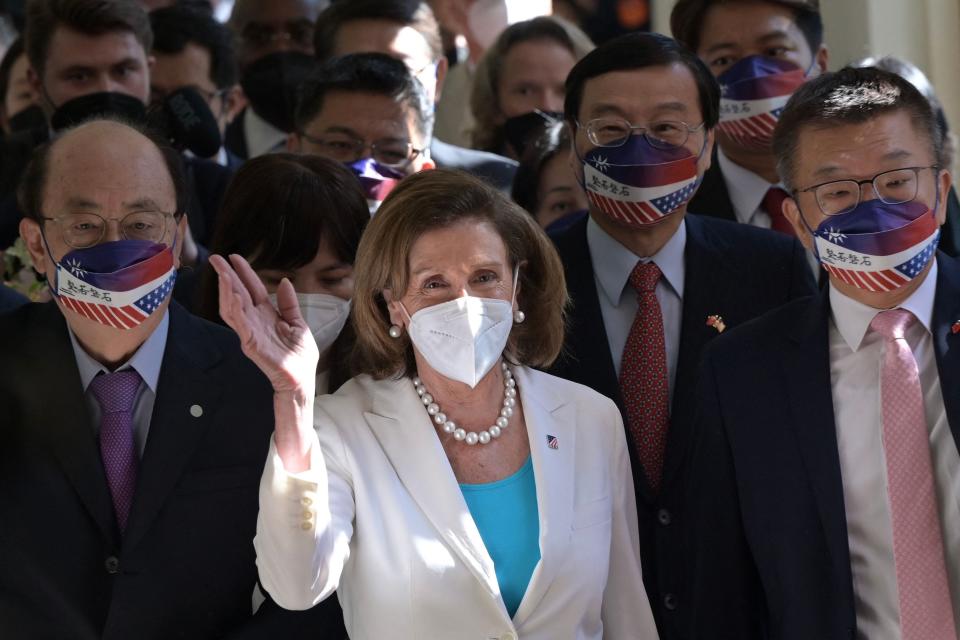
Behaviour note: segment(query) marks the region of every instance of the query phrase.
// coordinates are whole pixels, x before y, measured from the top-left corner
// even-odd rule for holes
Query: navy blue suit
[[[266,379],[242,354],[233,332],[201,320],[171,303],[169,330],[146,447],[141,462],[132,509],[124,536],[119,533],[65,320],[55,303],[27,305],[0,318],[0,638],[134,638],[323,637],[316,627],[268,602],[252,617],[251,597],[257,578],[253,540],[258,509],[258,486],[273,426],[272,390]]]
[[[0,283],[0,313],[4,313],[12,310],[29,302],[27,298],[9,287]]]
[[[829,298],[827,288],[819,294],[792,303],[723,336],[706,350],[697,391],[696,440],[692,449],[688,501],[693,619],[696,626],[695,638],[708,640],[853,640],[856,623],[842,481],[833,406],[829,354]],[[960,263],[940,252],[932,335],[947,417],[955,442],[960,443],[960,336],[952,333],[951,326],[960,316]]]
[[[633,463],[640,524],[640,543],[645,583],[662,638],[685,638],[686,610],[682,543],[683,511],[683,490],[688,443],[691,436],[695,379],[703,348],[719,334],[705,321],[709,315],[721,314],[728,328],[736,326],[814,290],[814,282],[802,247],[797,241],[782,234],[710,218],[688,215],[681,335],[662,484],[659,494],[653,493],[635,457]],[[613,399],[623,411],[623,401],[601,313],[596,282],[586,241],[587,218],[552,236],[564,263],[568,289],[573,302],[564,353],[551,372],[588,386]],[[628,430],[627,438],[634,452],[632,437]]]

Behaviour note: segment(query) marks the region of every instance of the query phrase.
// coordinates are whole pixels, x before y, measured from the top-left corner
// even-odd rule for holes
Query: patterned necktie
[[[887,476],[891,513],[902,640],[956,640],[952,606],[946,571],[940,518],[937,505],[928,434],[917,362],[904,336],[907,328],[915,319],[909,311],[897,309],[878,313],[869,326],[884,338],[880,380],[883,443],[886,457]]]
[[[90,389],[101,406],[100,443],[101,458],[113,502],[116,517],[121,533],[125,530],[134,495],[139,461],[133,434],[133,410],[141,378],[135,370],[129,369],[112,373],[99,375],[90,383]]]
[[[628,280],[638,295],[638,308],[622,355],[620,381],[628,425],[639,461],[653,491],[658,492],[661,480],[669,419],[669,390],[665,340],[662,313],[654,289],[662,274],[656,263],[637,263]]]
[[[795,237],[795,233],[792,225],[786,217],[783,212],[782,204],[789,195],[784,189],[777,187],[771,187],[767,192],[762,200],[761,207],[769,216],[771,220],[771,229]]]

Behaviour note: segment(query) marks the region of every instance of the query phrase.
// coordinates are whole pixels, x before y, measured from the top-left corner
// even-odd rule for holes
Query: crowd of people
[[[17,25],[0,64],[0,636],[12,638],[217,638],[595,640],[960,640],[960,205],[952,181],[954,147],[942,106],[924,73],[907,61],[881,55],[832,66],[818,0],[676,0],[670,18],[671,36],[649,32],[647,2],[617,2],[617,36],[597,18],[611,2],[480,0],[29,0],[2,23]]]

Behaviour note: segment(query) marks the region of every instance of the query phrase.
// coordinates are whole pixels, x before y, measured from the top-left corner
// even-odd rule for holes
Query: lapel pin
[[[546,435],[547,444],[548,448],[556,450],[559,448],[558,440],[556,436],[550,435]]]
[[[951,327],[951,332],[952,334],[956,334],[960,333],[960,320],[954,322]]]
[[[190,407],[189,411],[192,417],[198,418],[203,415],[203,408],[199,405],[195,404]]]
[[[714,328],[718,333],[722,333],[726,328],[725,322],[720,315],[709,315],[706,320],[706,325]]]

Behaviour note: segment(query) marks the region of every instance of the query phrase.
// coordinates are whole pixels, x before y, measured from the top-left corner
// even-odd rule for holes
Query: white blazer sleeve
[[[605,638],[613,640],[629,639],[648,640],[658,640],[658,635],[654,619],[643,582],[639,545],[638,519],[633,479],[622,420],[618,409],[611,403],[613,410],[608,420],[617,427],[613,435],[613,506],[610,559],[608,579],[604,592],[601,614]]]
[[[285,470],[272,438],[259,492],[260,506],[254,543],[260,580],[264,588],[282,608],[304,611],[329,596],[338,586],[343,567],[349,556],[355,510],[353,486],[345,464],[346,455],[336,427],[322,410],[316,409],[314,440],[310,450],[310,468],[306,471],[294,474]]]

